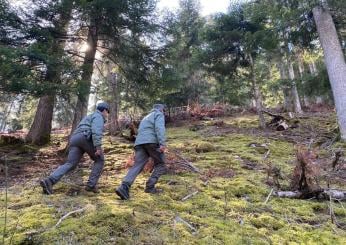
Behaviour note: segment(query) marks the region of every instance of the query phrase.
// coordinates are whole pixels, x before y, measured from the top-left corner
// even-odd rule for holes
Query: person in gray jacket
[[[166,147],[165,126],[164,105],[160,104],[155,104],[151,112],[143,118],[139,125],[138,134],[135,141],[135,156],[134,165],[129,170],[127,174],[124,178],[120,186],[116,189],[116,193],[122,200],[126,200],[130,198],[129,193],[129,189],[138,175],[143,169],[150,156],[154,160],[154,167],[151,175],[146,183],[145,192],[154,194],[160,191],[154,187],[160,176],[166,173],[166,167],[164,161],[164,154]]]
[[[60,166],[48,177],[40,181],[40,184],[43,190],[43,193],[49,195],[53,193],[52,187],[67,173],[75,168],[78,164],[84,153],[86,152],[94,162],[85,190],[96,193],[98,192],[97,183],[103,169],[104,163],[104,156],[102,148],[102,140],[104,127],[109,111],[109,105],[104,102],[97,104],[97,110],[93,113],[83,118],[73,133],[69,143],[69,151],[67,161],[66,163]]]

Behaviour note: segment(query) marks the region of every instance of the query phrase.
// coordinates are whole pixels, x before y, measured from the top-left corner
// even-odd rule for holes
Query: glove
[[[96,147],[96,150],[95,155],[98,156],[102,156],[103,155],[103,151],[101,147]]]

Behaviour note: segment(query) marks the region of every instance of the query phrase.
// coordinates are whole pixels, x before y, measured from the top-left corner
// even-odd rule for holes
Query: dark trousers
[[[94,151],[96,151],[91,139],[87,139],[87,137],[81,133],[72,136],[70,140],[70,146],[68,156],[66,163],[58,167],[49,177],[53,184],[57,183],[64,175],[74,169],[78,164],[84,153],[86,152],[94,162],[87,184],[88,186],[92,187],[96,186],[99,178],[103,169],[104,163],[104,156],[96,156]]]
[[[127,174],[123,180],[123,184],[124,184],[130,187],[133,183],[139,173],[141,173],[150,156],[154,162],[154,167],[151,175],[146,183],[146,188],[153,188],[157,182],[160,176],[166,173],[167,171],[164,161],[164,153],[160,153],[158,144],[144,144],[135,146],[135,161],[133,166],[129,170]]]

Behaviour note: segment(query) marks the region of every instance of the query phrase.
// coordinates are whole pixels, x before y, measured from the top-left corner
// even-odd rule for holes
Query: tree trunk
[[[75,110],[75,114],[71,131],[71,135],[83,117],[87,114],[89,95],[90,94],[91,80],[93,72],[93,67],[97,48],[98,36],[98,31],[96,25],[97,24],[93,24],[89,27],[87,41],[88,46],[88,50],[86,51],[83,64],[82,77],[79,85],[78,98]],[[94,22],[97,23],[97,21]]]
[[[11,113],[14,103],[16,99],[15,98],[11,100],[10,106],[7,107],[4,111],[4,115],[2,119],[2,121],[0,125],[0,132],[4,130],[6,128],[7,120],[9,116]]]
[[[291,91],[292,97],[293,102],[294,110],[295,113],[302,114],[303,112],[301,107],[300,100],[299,96],[298,91],[295,80],[295,75],[293,66],[292,62],[289,62],[289,76],[292,83]]]
[[[329,11],[319,6],[313,7],[313,13],[317,28],[321,44],[323,49],[325,61],[329,78],[333,92],[336,110],[342,139],[346,141],[346,66],[344,57],[332,17]]]
[[[37,108],[34,120],[26,137],[26,141],[34,144],[41,145],[48,143],[50,141],[51,127],[53,116],[55,100],[55,92],[51,90],[50,94],[44,96],[40,98]],[[61,3],[61,8],[62,6],[60,21],[55,27],[56,33],[60,33],[61,36],[67,36],[67,27],[71,16],[73,1],[66,0]],[[56,65],[47,65],[47,73],[44,81],[54,82],[58,82],[60,79],[60,64]],[[58,53],[64,48],[65,42],[61,40],[58,36],[53,43],[51,53]]]
[[[39,102],[33,123],[27,136],[26,137],[26,141],[37,145],[42,145],[48,143],[50,140],[51,129],[51,125],[53,114],[54,104],[55,100],[55,96],[53,95],[47,95],[40,98]]]
[[[258,84],[255,77],[254,70],[254,64],[252,56],[250,54],[249,58],[250,58],[251,74],[250,74],[252,82],[253,89],[253,93],[256,104],[256,108],[259,118],[259,127],[263,129],[266,127],[265,118],[264,119],[263,108],[263,102],[262,96],[259,85]]]
[[[305,82],[303,78],[304,76],[305,70],[304,66],[304,62],[303,58],[301,54],[299,54],[297,55],[298,69],[300,78],[302,81],[303,86]],[[309,99],[305,93],[305,91],[303,91],[302,99],[301,102],[303,107],[308,107],[310,105],[309,100]]]
[[[283,88],[284,102],[283,106],[284,110],[288,112],[293,111],[293,105],[291,91],[288,87],[284,85]],[[287,80],[288,78],[286,67],[284,61],[281,61],[278,66],[280,74],[280,78],[283,80]]]
[[[111,135],[115,135],[119,129],[118,121],[119,105],[119,78],[120,80],[119,74],[111,72],[109,72],[108,77],[110,96],[111,100],[110,105],[110,112],[109,116],[110,124],[110,133]]]

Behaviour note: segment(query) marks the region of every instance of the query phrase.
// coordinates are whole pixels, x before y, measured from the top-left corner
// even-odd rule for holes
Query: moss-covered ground
[[[9,155],[7,160],[10,176],[6,203],[4,183],[1,184],[0,231],[5,231],[4,238],[5,244],[207,244],[346,244],[346,231],[340,227],[346,224],[346,203],[312,200],[302,200],[271,197],[266,201],[272,187],[267,182],[267,170],[269,165],[279,167],[283,178],[280,182],[282,189],[288,188],[290,175],[294,167],[295,161],[294,143],[276,132],[261,133],[257,128],[257,120],[255,116],[223,118],[224,124],[221,128],[207,122],[201,129],[191,131],[191,123],[187,122],[181,127],[168,127],[168,148],[176,150],[201,170],[201,174],[186,172],[166,175],[161,178],[158,187],[163,189],[163,193],[156,195],[144,193],[144,186],[149,173],[139,175],[131,190],[131,199],[123,202],[115,195],[114,190],[120,183],[127,170],[122,167],[132,153],[132,145],[118,138],[105,137],[106,165],[99,183],[101,193],[97,194],[86,192],[83,187],[90,171],[91,161],[86,158],[79,167],[54,186],[54,195],[43,195],[37,181],[52,171],[63,158],[53,155],[59,148],[57,141],[63,141],[60,135],[55,135],[52,145],[39,149],[27,146],[23,148],[23,154],[11,155],[10,146],[2,146],[2,152]],[[303,119],[305,127],[311,127],[311,135],[318,135],[316,129],[325,130],[327,123],[335,123],[332,116],[329,121],[323,116]],[[69,216],[56,226],[58,220],[67,213],[82,208],[83,211]],[[21,174],[10,168],[22,166],[26,172]],[[290,130],[291,135],[298,134],[302,129]],[[336,217],[332,220],[330,214],[331,206]],[[181,200],[193,192],[198,192],[186,200]],[[338,143],[335,147],[344,149],[345,145]],[[268,148],[270,152],[267,158],[262,160]],[[228,171],[233,171],[231,175],[221,175]],[[2,164],[2,175],[6,172]],[[322,121],[326,123],[316,123],[317,119]],[[5,213],[7,217],[5,230]],[[3,233],[0,238],[2,243]]]

